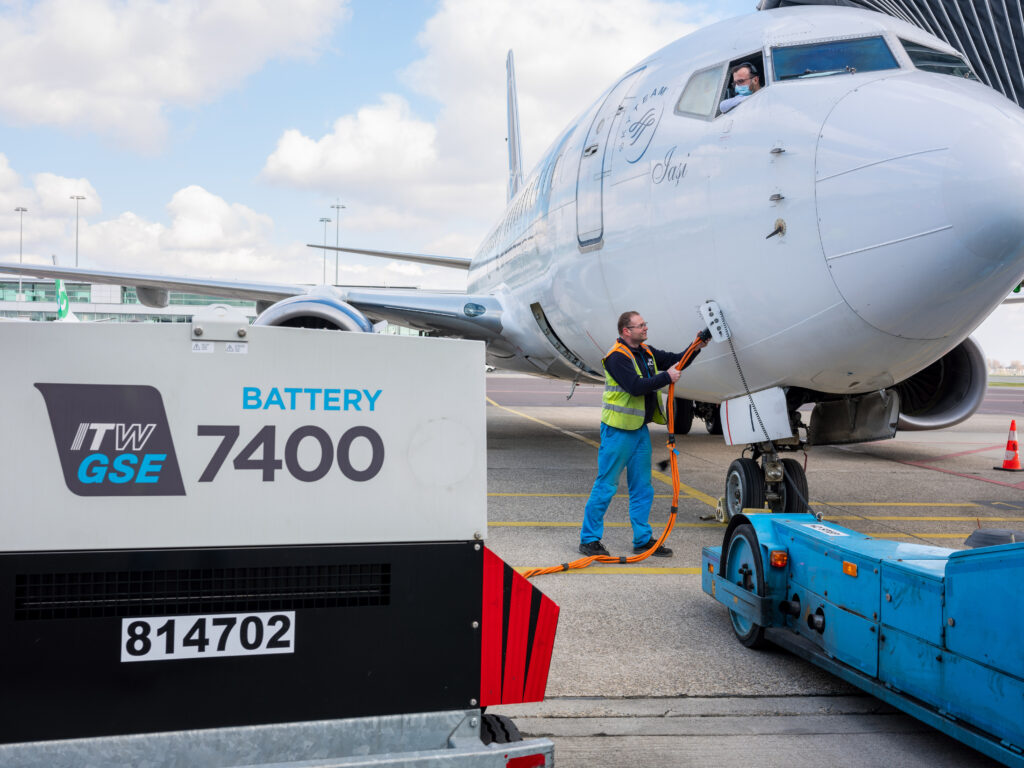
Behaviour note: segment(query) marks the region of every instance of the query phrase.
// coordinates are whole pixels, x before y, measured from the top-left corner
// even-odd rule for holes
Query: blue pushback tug
[[[730,520],[721,546],[702,549],[702,588],[729,609],[734,633],[743,644],[753,649],[768,641],[789,650],[1008,766],[1024,767],[1024,542],[961,551],[876,539],[807,514],[787,515],[746,511]]]

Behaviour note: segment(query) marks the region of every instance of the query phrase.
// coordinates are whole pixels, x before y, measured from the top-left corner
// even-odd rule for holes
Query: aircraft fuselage
[[[616,338],[615,320],[625,310],[641,311],[651,326],[651,343],[669,350],[683,349],[703,326],[697,307],[711,298],[722,306],[750,389],[795,386],[826,393],[866,393],[900,382],[956,347],[1003,299],[1024,271],[1024,214],[1016,203],[1024,191],[1024,111],[981,83],[917,68],[905,48],[907,40],[945,53],[953,49],[911,25],[877,14],[844,8],[779,8],[711,25],[660,50],[630,70],[556,139],[478,252],[469,274],[470,293],[494,293],[502,300],[503,347],[494,344],[491,358],[502,367],[568,378],[602,373],[601,360]],[[743,394],[743,387],[728,345],[708,347],[680,381],[676,394],[712,402]],[[869,71],[784,74],[794,56],[867,39],[882,67]],[[716,107],[731,64],[756,59],[764,87],[727,114]],[[704,115],[686,111],[696,102],[713,105]],[[701,101],[700,86],[715,93]]]

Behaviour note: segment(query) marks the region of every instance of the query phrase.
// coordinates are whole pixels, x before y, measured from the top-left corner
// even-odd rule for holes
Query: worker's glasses
[[[646,322],[638,325],[632,325],[626,326],[627,328],[634,329],[643,329],[648,327],[648,324]]]
[[[746,78],[738,78],[734,77],[733,82],[737,85],[745,85],[751,82],[754,78],[753,76]]]

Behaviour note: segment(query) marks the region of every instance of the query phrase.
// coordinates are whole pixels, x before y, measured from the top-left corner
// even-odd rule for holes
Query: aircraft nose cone
[[[1007,293],[1024,270],[1024,117],[1017,107],[977,84],[917,73],[873,82],[848,94],[837,104],[822,127],[816,157],[816,192],[822,249],[836,285],[851,308],[869,324],[892,335],[920,339],[934,339],[971,331]]]

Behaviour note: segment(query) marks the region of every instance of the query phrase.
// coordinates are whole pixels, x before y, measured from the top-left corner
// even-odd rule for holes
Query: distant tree
[[[1019,360],[1013,360],[1010,364],[1010,368],[1016,371],[1020,371],[1024,367],[1024,363]]]
[[[990,358],[987,362],[988,362],[989,371],[990,370],[994,371],[1003,368],[1002,364],[998,360],[994,358]]]

